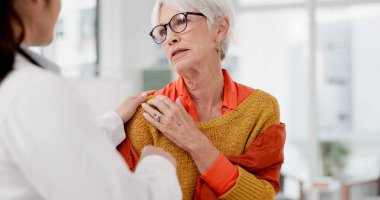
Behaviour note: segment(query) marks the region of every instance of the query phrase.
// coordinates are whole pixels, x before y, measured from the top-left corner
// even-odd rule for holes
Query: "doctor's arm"
[[[126,98],[126,100],[114,111],[110,111],[101,116],[97,118],[97,123],[99,127],[103,129],[103,132],[107,134],[109,138],[112,142],[115,147],[119,145],[123,141],[125,140],[126,136],[124,129],[124,124],[132,118],[136,111],[139,106],[146,100],[147,96],[151,95],[155,91],[148,91]]]
[[[30,184],[44,199],[61,200],[78,200],[89,199],[93,200],[160,199],[181,199],[182,195],[176,174],[176,169],[170,161],[159,154],[146,156],[137,167],[135,173],[130,172],[123,160],[103,131],[97,126],[93,115],[88,107],[78,99],[76,94],[67,85],[55,80],[45,80],[38,83],[31,83],[19,97],[14,100],[13,115],[9,117],[9,123],[7,127],[7,139],[4,143],[16,165]],[[45,81],[51,82],[46,85]]]

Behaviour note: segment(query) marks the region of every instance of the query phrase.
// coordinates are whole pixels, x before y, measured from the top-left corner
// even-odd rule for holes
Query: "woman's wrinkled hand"
[[[136,95],[128,97],[119,107],[115,110],[121,118],[124,123],[131,119],[131,118],[134,114],[139,106],[145,101],[148,96],[153,94],[155,92],[153,91],[147,91]]]
[[[193,159],[200,173],[202,174],[209,169],[216,160],[220,154],[220,152],[213,144],[198,128],[192,117],[187,112],[182,105],[178,98],[175,103],[167,97],[162,95],[150,100],[146,103],[143,103],[142,106],[145,111],[143,114],[144,118],[156,127],[164,135],[175,144],[189,153]]]
[[[142,108],[146,111],[143,114],[144,118],[152,124],[166,136],[170,140],[178,146],[188,151],[190,147],[198,138],[203,136],[190,115],[186,111],[178,98],[175,103],[172,100],[165,96],[160,95],[150,100],[146,103],[142,103]]]

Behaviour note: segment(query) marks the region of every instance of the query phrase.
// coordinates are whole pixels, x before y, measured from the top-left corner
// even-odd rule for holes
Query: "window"
[[[252,12],[249,11],[241,13],[237,16],[236,33],[236,44],[233,44],[231,51],[228,56],[236,56],[238,59],[238,65],[229,67],[231,74],[236,81],[247,85],[253,88],[261,89],[275,96],[280,104],[281,114],[281,120],[286,123],[288,135],[287,138],[286,149],[286,160],[291,159],[293,162],[286,162],[283,170],[290,170],[291,173],[297,173],[299,179],[308,179],[308,158],[308,94],[309,82],[308,78],[309,70],[308,59],[309,55],[308,50],[308,28],[307,13],[305,9],[294,8],[283,10],[268,10]],[[297,194],[291,198],[299,198]],[[287,151],[293,151],[289,155]],[[303,148],[303,152],[298,150]]]
[[[98,7],[97,0],[83,0],[79,1],[71,0],[66,0],[62,5],[61,13],[56,28],[56,37],[53,43],[48,47],[43,49],[43,54],[58,63],[61,68],[61,72],[63,76],[72,78],[85,77],[95,77],[98,73]]]
[[[343,173],[346,177],[378,174],[379,167],[378,144],[380,140],[379,134],[380,130],[378,124],[380,108],[380,94],[375,87],[380,84],[379,75],[380,77],[380,60],[376,52],[380,51],[380,9],[380,4],[364,4],[366,5],[345,6],[329,8],[320,8],[317,13],[317,23],[318,43],[317,49],[318,63],[318,125],[321,141],[338,141],[344,143],[350,152],[348,159],[347,167]]]
[[[310,181],[315,181],[329,172],[336,172],[335,177],[344,178],[354,177],[358,178],[379,173],[380,165],[380,128],[378,124],[380,109],[380,95],[376,86],[380,85],[380,59],[378,55],[380,48],[380,1],[362,0],[320,0],[310,5],[311,0],[272,0],[268,1],[254,0],[239,0],[237,15],[236,36],[230,55],[237,58],[237,66],[232,68],[235,80],[255,88],[263,89],[277,97],[281,108],[281,118],[287,125],[287,143],[285,148],[286,160],[283,169],[295,176],[302,179],[306,177]],[[329,159],[338,162],[337,158],[345,158],[342,162],[332,167],[327,165]],[[339,186],[334,185],[335,195],[340,195]],[[313,151],[313,144],[317,147],[319,151]],[[345,165],[339,169],[339,164]],[[296,195],[291,198],[300,198]]]

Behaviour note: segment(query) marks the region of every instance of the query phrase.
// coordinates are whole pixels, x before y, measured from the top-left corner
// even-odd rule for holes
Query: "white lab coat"
[[[14,69],[0,85],[0,200],[101,200],[156,199],[165,200],[182,198],[181,192],[175,169],[168,160],[160,156],[149,156],[142,160],[137,167],[135,173],[131,173],[123,160],[114,147],[124,139],[123,123],[117,113],[111,112],[99,119],[102,128],[100,128],[88,106],[82,102],[72,88],[61,78],[56,75],[35,66],[22,56],[17,54]]]

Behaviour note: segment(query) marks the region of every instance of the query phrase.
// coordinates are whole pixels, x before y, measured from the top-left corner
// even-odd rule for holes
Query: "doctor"
[[[171,155],[159,148],[153,147],[146,147],[141,155],[142,159],[133,173],[129,169],[117,152],[115,148],[125,137],[123,124],[129,120],[137,108],[145,99],[147,93],[128,98],[117,110],[108,113],[96,121],[86,105],[79,99],[74,91],[63,79],[48,71],[42,69],[39,61],[26,53],[20,46],[43,46],[48,44],[52,41],[54,28],[60,9],[60,0],[0,0],[0,200],[97,200],[154,199],[182,199],[181,192],[176,174],[175,161]],[[101,128],[96,128],[98,123]]]

